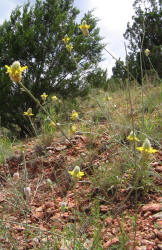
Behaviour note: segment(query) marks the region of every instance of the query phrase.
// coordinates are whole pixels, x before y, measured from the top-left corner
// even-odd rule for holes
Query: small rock
[[[144,218],[148,217],[148,216],[152,215],[151,211],[147,211],[144,215]]]
[[[154,232],[150,233],[149,233],[147,237],[146,238],[146,239],[151,240],[156,238],[156,236]]]
[[[154,219],[162,219],[162,211],[158,213],[157,213],[152,216]]]
[[[162,220],[157,220],[156,223],[157,228],[158,228],[162,229]]]
[[[47,149],[45,150],[54,150],[54,147],[50,146],[45,148]]]
[[[105,225],[110,225],[112,223],[113,219],[111,217],[107,217],[104,221]]]
[[[60,145],[62,146],[59,146],[55,148],[57,150],[55,151],[59,151],[58,152],[66,149],[68,147],[64,145]]]
[[[81,156],[84,157],[87,155],[85,153],[81,153]]]
[[[159,162],[153,162],[149,164],[153,167],[155,167],[159,165]]]
[[[158,248],[161,250],[162,250],[162,244],[158,244]]]
[[[118,238],[114,238],[110,240],[105,243],[104,244],[104,248],[108,249],[106,248],[112,245],[115,244],[120,240]]]
[[[159,172],[160,174],[162,171],[162,165],[160,166],[156,166],[155,171]]]
[[[158,197],[157,200],[157,202],[162,203],[162,197]]]
[[[157,232],[157,236],[162,242],[162,230],[161,230]]]
[[[156,244],[153,242],[145,239],[141,239],[140,243],[141,241],[141,244],[146,245],[154,246]]]
[[[159,212],[162,208],[162,204],[157,204],[159,203],[155,204],[151,204],[145,205],[140,209],[144,212],[150,211]]]
[[[146,246],[141,246],[136,249],[140,250],[147,250]]]

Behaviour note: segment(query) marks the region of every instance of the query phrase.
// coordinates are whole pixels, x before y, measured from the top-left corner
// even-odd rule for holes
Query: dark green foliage
[[[116,61],[115,65],[112,69],[113,75],[113,77],[119,79],[117,80],[123,81],[127,78],[128,74],[126,70],[123,68],[126,67],[126,66],[122,60],[120,60],[120,57],[118,61]]]
[[[27,4],[21,8],[17,7],[12,13],[9,21],[5,21],[0,27],[0,107],[1,125],[12,130],[18,126],[23,134],[27,133],[31,128],[27,119],[22,115],[30,106],[35,114],[38,112],[38,107],[27,94],[21,91],[18,85],[12,83],[5,71],[4,64],[10,65],[16,60],[20,61],[22,66],[27,65],[28,69],[23,78],[24,85],[39,99],[42,93],[46,91],[46,94],[55,93],[64,97],[68,96],[73,97],[77,95],[86,93],[87,89],[87,76],[97,67],[97,63],[101,61],[101,54],[103,46],[98,28],[96,28],[97,20],[93,17],[92,12],[88,12],[83,18],[91,25],[90,32],[91,37],[84,37],[79,29],[75,20],[79,10],[73,7],[73,0],[47,0],[43,1],[37,0],[34,8]],[[70,38],[74,48],[73,54],[78,64],[78,67],[66,49],[62,39],[67,33]]]
[[[108,80],[107,74],[107,70],[104,70],[100,68],[98,68],[92,72],[87,76],[87,80],[91,87],[100,88],[106,88],[107,84],[107,78]]]
[[[130,52],[127,58],[129,65],[129,69],[132,74],[140,81],[144,74],[150,70],[155,69],[161,79],[162,75],[162,62],[161,58],[162,54],[162,28],[161,30],[162,24],[162,10],[161,6],[160,1],[156,0],[136,0],[133,5],[135,9],[135,16],[132,17],[133,21],[133,24],[128,23],[126,31],[124,35],[125,39],[129,41],[129,46]],[[150,49],[150,55],[149,57],[151,61],[152,65],[150,63],[148,57],[146,57],[144,53],[145,49]],[[143,75],[141,73],[141,69],[140,65],[142,61]],[[140,53],[141,52],[142,57],[140,60]]]

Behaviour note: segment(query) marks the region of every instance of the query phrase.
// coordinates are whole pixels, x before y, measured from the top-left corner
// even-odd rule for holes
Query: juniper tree
[[[101,42],[101,38],[99,34],[99,28],[97,28],[97,20],[90,11],[84,15],[82,20],[85,19],[90,26],[90,36],[84,37],[75,20],[80,11],[73,6],[73,0],[43,0],[45,1],[36,0],[35,5],[26,4],[22,7],[18,7],[12,12],[9,20],[4,22],[0,27],[0,107],[1,125],[13,130],[16,127],[20,128],[22,133],[28,133],[30,126],[27,122],[22,113],[31,107],[35,115],[38,111],[38,107],[29,97],[25,92],[22,92],[18,85],[10,81],[5,72],[4,65],[9,65],[18,60],[23,65],[27,65],[28,69],[23,78],[24,85],[39,99],[41,94],[45,91],[48,95],[52,93],[63,96],[64,98],[68,96],[72,97],[85,92],[88,86],[87,76],[94,71],[101,60],[101,53],[104,45]],[[62,38],[67,34],[73,47],[73,56],[68,52]]]
[[[152,65],[157,72],[160,78],[162,77],[162,63],[161,59],[162,53],[162,15],[161,0],[135,0],[133,6],[135,10],[135,14],[132,18],[134,22],[132,24],[128,23],[127,28],[124,35],[125,39],[129,41],[128,47],[130,51],[127,60],[129,63],[129,69],[134,76],[140,81],[142,77],[141,72],[141,64],[142,62],[143,73],[144,73],[152,68],[148,59],[145,55],[144,51],[149,48],[150,52],[149,57],[151,61]],[[140,52],[142,56],[140,59]]]

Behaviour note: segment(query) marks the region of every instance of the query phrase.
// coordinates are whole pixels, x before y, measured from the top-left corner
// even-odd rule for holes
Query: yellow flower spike
[[[51,97],[53,101],[58,101],[58,100],[57,96],[53,96]]]
[[[27,66],[21,67],[20,63],[19,61],[15,61],[11,66],[5,65],[5,67],[7,70],[6,74],[7,73],[8,73],[11,80],[15,82],[15,83],[19,83],[22,79],[22,73],[26,68],[27,70]]]
[[[141,140],[138,139],[133,131],[131,131],[129,135],[128,137],[127,135],[127,140],[131,141],[135,141],[139,142]]]
[[[83,20],[81,25],[79,25],[79,27],[82,32],[84,36],[88,36],[89,34],[89,30],[87,30],[91,27],[90,26],[89,24],[88,26],[85,20]]]
[[[80,167],[78,166],[76,166],[73,171],[68,171],[68,172],[74,179],[78,179],[82,178],[83,175],[84,177],[84,172],[82,172],[80,171]]]
[[[32,112],[32,108],[30,108],[26,111],[28,112],[24,112],[24,115],[27,116],[33,116],[34,114]]]
[[[41,95],[42,100],[45,101],[46,101],[46,100],[48,96],[45,92]]]
[[[148,154],[152,154],[157,152],[157,150],[152,148],[151,145],[151,144],[148,138],[146,138],[142,146],[143,147],[136,147],[136,149],[142,153]]]
[[[66,45],[69,43],[70,39],[67,34],[66,34],[64,38],[62,40],[65,44]]]
[[[145,51],[144,52],[147,57],[149,56],[150,52],[150,50],[149,49],[145,49]]]
[[[70,42],[69,44],[66,44],[66,48],[69,53],[71,53],[73,48],[73,46]]]
[[[77,120],[79,117],[78,113],[74,110],[72,112],[71,119],[73,120]]]

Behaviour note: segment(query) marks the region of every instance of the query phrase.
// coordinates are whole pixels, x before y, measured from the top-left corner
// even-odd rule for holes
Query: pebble
[[[152,216],[154,219],[162,219],[162,211],[158,213],[157,213]]]

